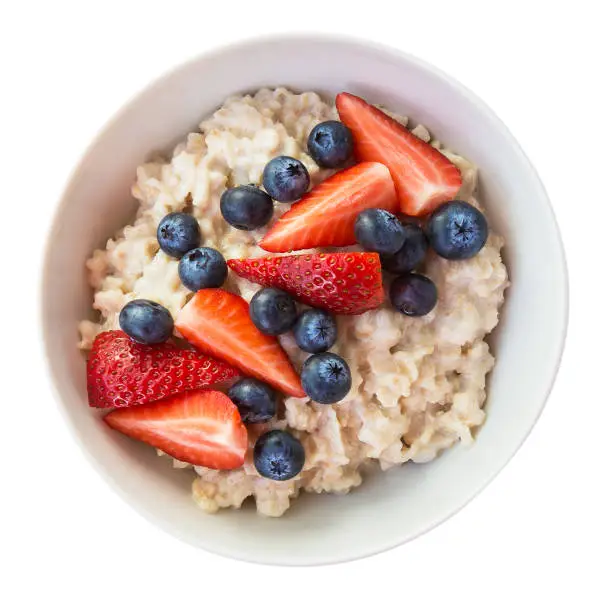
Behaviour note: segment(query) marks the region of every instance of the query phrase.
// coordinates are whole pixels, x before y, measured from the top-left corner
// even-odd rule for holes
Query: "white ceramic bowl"
[[[435,526],[466,504],[501,470],[527,436],[544,406],[559,364],[567,326],[567,276],[561,240],[548,198],[534,169],[508,130],[484,103],[445,74],[406,54],[358,41],[312,36],[297,36],[251,41],[207,54],[180,67],[149,86],[114,117],[89,148],[71,178],[55,216],[45,258],[42,299],[44,343],[60,409],[90,461],[118,493],[149,520],[188,543],[221,554],[250,561],[295,565],[337,562],[372,554],[405,542]],[[506,258],[512,282],[499,329],[493,340],[497,360],[486,405],[488,417],[471,449],[454,448],[429,465],[410,465],[374,475],[349,495],[304,495],[282,519],[261,518],[253,510],[226,511],[210,516],[199,510],[190,497],[191,473],[174,469],[151,450],[107,429],[87,404],[84,355],[77,349],[77,322],[89,314],[91,299],[84,268],[85,258],[132,218],[135,208],[130,193],[136,167],[156,150],[168,151],[229,95],[279,85],[331,95],[346,89],[428,125],[436,137],[480,166],[482,199],[488,207],[491,225],[506,238]]]

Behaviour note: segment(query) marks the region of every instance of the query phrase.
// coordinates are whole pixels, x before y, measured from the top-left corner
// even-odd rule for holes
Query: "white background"
[[[0,366],[0,453],[0,611],[53,610],[93,612],[99,610],[380,610],[389,607],[406,610],[606,610],[607,440],[605,254],[607,250],[606,128],[607,98],[605,94],[607,47],[599,0],[564,2],[470,0],[398,2],[224,0],[121,2],[3,2],[0,9],[0,150],[2,175],[0,233],[2,264]],[[571,312],[570,331],[561,372],[543,416],[519,454],[479,498],[445,524],[412,543],[370,559],[336,566],[304,569],[268,568],[219,558],[181,544],[144,521],[106,486],[84,459],[61,420],[49,392],[37,340],[37,285],[42,245],[49,219],[70,169],[95,132],[122,103],[157,74],[201,51],[242,37],[287,30],[336,31],[374,39],[407,50],[446,70],[484,98],[510,127],[544,179],[562,229],[571,273]]]

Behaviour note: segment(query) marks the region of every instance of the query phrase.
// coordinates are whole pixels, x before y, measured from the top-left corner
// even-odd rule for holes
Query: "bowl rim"
[[[248,37],[209,49],[173,65],[139,88],[100,125],[88,145],[80,151],[75,164],[65,180],[58,200],[55,205],[44,243],[38,288],[38,313],[39,335],[45,371],[56,405],[76,445],[101,477],[125,504],[156,527],[194,548],[232,559],[265,565],[296,567],[330,565],[358,560],[390,550],[407,543],[430,531],[459,512],[481,493],[509,463],[527,439],[544,410],[551,393],[562,362],[569,325],[569,274],[562,236],[554,210],[544,184],[532,163],[508,127],[483,99],[446,72],[408,52],[370,39],[348,35],[305,31],[289,34],[272,34]],[[292,43],[293,41],[309,44],[334,44],[356,47],[363,51],[379,53],[384,57],[408,63],[446,82],[489,118],[524,164],[528,174],[536,183],[539,193],[553,223],[553,231],[560,256],[558,263],[561,271],[559,277],[561,282],[562,318],[560,322],[558,350],[555,354],[551,378],[547,381],[542,400],[530,425],[513,447],[507,459],[495,467],[482,483],[468,493],[464,502],[458,504],[442,516],[413,533],[396,537],[391,545],[361,546],[357,551],[344,554],[337,551],[329,555],[320,554],[313,558],[300,561],[293,557],[268,560],[246,550],[234,550],[192,541],[178,525],[162,520],[139,502],[138,498],[117,482],[104,465],[84,443],[79,432],[69,416],[52,365],[47,317],[43,298],[50,282],[49,259],[54,231],[61,219],[70,187],[80,172],[89,154],[113,127],[120,117],[136,104],[144,93],[169,79],[176,73],[204,60],[209,61],[228,52],[245,51],[249,48],[274,44]]]

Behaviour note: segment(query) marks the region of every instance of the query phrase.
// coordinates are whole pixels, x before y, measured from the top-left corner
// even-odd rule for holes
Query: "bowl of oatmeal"
[[[407,55],[365,43],[331,38],[293,37],[246,42],[196,59],[158,80],[121,110],[90,147],[68,183],[49,237],[43,276],[43,333],[50,371],[64,416],[93,465],[136,510],[175,536],[207,550],[250,561],[302,565],[342,561],[378,552],[412,539],[456,512],[489,482],[517,450],[539,416],[558,368],[567,321],[567,281],[559,233],[545,192],[533,168],[506,128],[482,102],[446,75]]]

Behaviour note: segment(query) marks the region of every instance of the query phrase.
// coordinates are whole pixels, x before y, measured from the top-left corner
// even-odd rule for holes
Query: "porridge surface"
[[[484,422],[485,380],[495,361],[484,338],[498,324],[498,314],[509,279],[500,255],[504,239],[491,232],[485,247],[473,259],[449,262],[430,253],[424,270],[437,286],[440,302],[432,312],[421,318],[405,317],[387,305],[359,316],[338,318],[339,336],[333,350],[347,360],[352,372],[352,389],[345,399],[335,405],[320,405],[308,399],[286,398],[278,422],[249,427],[251,448],[258,434],[270,428],[288,428],[302,441],[307,455],[304,469],[296,478],[281,483],[258,476],[249,451],[244,467],[226,472],[197,467],[192,496],[204,510],[212,512],[224,507],[239,507],[247,497],[254,496],[259,513],[272,516],[281,516],[300,491],[345,493],[362,482],[361,466],[377,460],[383,470],[408,461],[427,462],[455,443],[472,444],[474,429]],[[179,282],[177,262],[159,249],[155,234],[159,222],[166,214],[189,207],[200,224],[204,245],[219,249],[227,259],[269,255],[255,244],[265,234],[265,228],[251,232],[234,229],[223,220],[218,206],[224,189],[249,182],[259,184],[264,167],[271,158],[283,154],[300,159],[309,171],[313,186],[333,173],[319,168],[306,152],[307,135],[318,122],[338,118],[335,108],[310,91],[297,95],[283,88],[229,98],[217,112],[200,124],[200,132],[190,134],[169,159],[140,165],[132,192],[140,203],[135,221],[118,232],[103,249],[96,250],[87,264],[100,322],[84,321],[80,324],[81,348],[88,350],[99,331],[117,329],[120,309],[133,298],[149,298],[167,307],[175,318],[191,293]],[[464,182],[458,197],[476,206],[477,169],[471,162],[442,148],[420,124],[411,130],[419,137],[437,147],[460,168]],[[249,300],[260,287],[231,273],[225,287]],[[309,355],[299,349],[289,333],[279,339],[297,369]],[[275,204],[275,219],[289,208],[289,204]],[[174,460],[175,467],[185,468],[189,465]],[[407,118],[391,115],[406,125]]]

